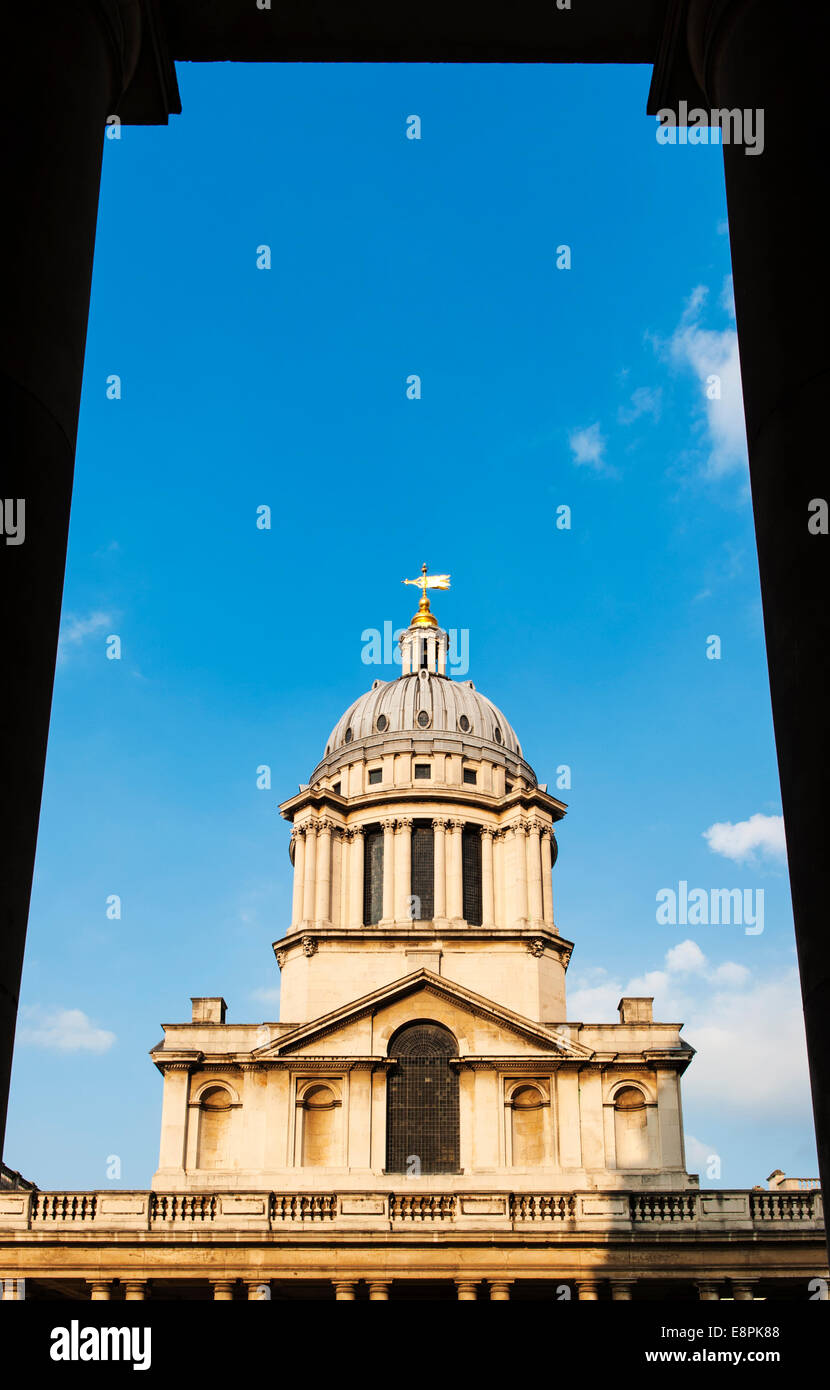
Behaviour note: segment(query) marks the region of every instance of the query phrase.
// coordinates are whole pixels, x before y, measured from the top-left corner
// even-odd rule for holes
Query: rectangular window
[[[478,827],[465,827],[462,836],[463,902],[463,918],[469,925],[482,925],[482,877],[481,854],[481,835]]]
[[[414,776],[416,780],[426,780],[431,779],[431,765],[427,764],[414,764]]]
[[[416,901],[414,905],[414,920],[431,920],[434,914],[434,860],[433,856],[434,834],[431,824],[415,824],[412,833],[411,862],[411,895]]]
[[[364,832],[364,892],[363,921],[367,926],[376,924],[381,920],[383,903],[383,830],[379,827],[371,827]]]
[[[476,785],[477,781],[477,772],[475,769],[463,768],[463,783],[470,785]]]
[[[368,776],[368,781],[371,786],[382,782],[382,769],[370,769]]]
[[[512,792],[513,788],[513,784],[506,780],[505,787],[505,792],[508,793]]]

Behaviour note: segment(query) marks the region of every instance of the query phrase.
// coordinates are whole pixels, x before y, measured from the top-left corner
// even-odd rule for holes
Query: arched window
[[[302,1097],[301,1106],[303,1118],[302,1155],[303,1166],[337,1166],[339,1159],[339,1136],[338,1113],[340,1102],[328,1085],[315,1085],[307,1090]]]
[[[481,832],[478,826],[465,826],[462,835],[463,912],[463,918],[469,925],[482,925],[482,865]]]
[[[221,1169],[231,1167],[231,1148],[230,1141],[232,1117],[232,1101],[229,1092],[223,1086],[213,1086],[204,1091],[199,1100],[198,1145],[197,1167],[204,1169]]]
[[[635,1169],[649,1166],[649,1154],[646,1101],[642,1092],[637,1087],[625,1086],[614,1097],[616,1163],[617,1169]]]
[[[511,1099],[512,1139],[512,1162],[514,1167],[527,1167],[541,1165],[545,1162],[545,1099],[535,1086],[522,1086],[513,1092]]]
[[[377,826],[371,826],[364,832],[364,890],[363,921],[364,925],[375,925],[381,920],[383,907],[383,878],[384,838],[382,829]]]
[[[457,1070],[450,1066],[450,1059],[458,1055],[454,1036],[440,1024],[425,1021],[406,1025],[396,1034],[389,1047],[389,1055],[397,1061],[387,1080],[387,1146],[386,1169],[392,1173],[424,1174],[457,1172],[459,1168],[459,1087]]]

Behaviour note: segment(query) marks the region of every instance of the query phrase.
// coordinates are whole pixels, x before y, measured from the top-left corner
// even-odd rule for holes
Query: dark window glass
[[[378,827],[372,827],[364,832],[364,903],[363,920],[366,925],[376,924],[381,920],[383,901],[383,830]]]
[[[465,827],[462,836],[463,898],[463,916],[465,921],[472,925],[482,925],[482,882],[481,859],[481,833],[476,827]]]
[[[513,788],[513,784],[506,780],[505,787],[505,792],[508,793],[512,792]]]
[[[421,667],[426,669],[428,660],[428,645],[426,639],[422,639]]]
[[[333,788],[333,792],[338,795],[341,794],[341,783],[337,782],[339,783],[334,784]]]
[[[414,773],[415,779],[427,780],[431,778],[431,765],[425,764],[415,764],[414,769]]]
[[[370,769],[368,776],[368,781],[370,785],[379,784],[382,780],[382,769]]]
[[[459,1171],[459,1087],[457,1071],[450,1066],[450,1058],[458,1055],[455,1040],[447,1030],[438,1024],[424,1022],[406,1025],[393,1040],[389,1052],[397,1064],[389,1074],[387,1084],[387,1171],[394,1173],[450,1173]]]
[[[422,710],[418,713],[417,722],[420,727],[424,728],[428,727],[430,720],[429,714],[426,710]]]
[[[388,723],[388,717],[384,714],[380,714],[377,719],[376,724],[377,730],[381,732],[387,731]]]
[[[475,785],[477,782],[477,772],[473,769],[465,769],[463,771],[463,782],[466,784]]]
[[[434,914],[434,868],[433,853],[434,837],[432,825],[415,824],[412,834],[411,870],[411,895],[420,902],[415,904],[415,920],[430,920]]]

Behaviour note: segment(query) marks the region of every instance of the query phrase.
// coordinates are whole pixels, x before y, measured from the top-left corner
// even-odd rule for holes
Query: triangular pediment
[[[593,1055],[591,1051],[552,1028],[547,1028],[468,989],[449,979],[422,968],[329,1013],[301,1025],[259,1049],[253,1055],[259,1060],[278,1059],[316,1048],[323,1039],[330,1038],[335,1049],[334,1035],[348,1033],[360,1020],[383,1014],[410,997],[418,995],[431,996],[459,1011],[484,1022],[504,1034],[511,1034],[521,1039],[526,1049],[557,1057],[586,1060]]]

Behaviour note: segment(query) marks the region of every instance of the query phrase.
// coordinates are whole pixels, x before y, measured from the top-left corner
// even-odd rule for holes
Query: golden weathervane
[[[406,585],[416,586],[422,590],[418,610],[411,622],[411,626],[417,626],[438,627],[437,621],[431,612],[428,598],[426,593],[427,589],[446,590],[450,588],[450,574],[434,575],[428,575],[427,565],[423,563],[421,576],[414,579],[405,579],[401,581]]]

